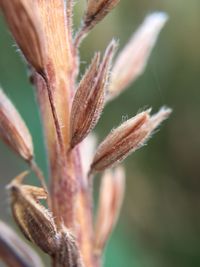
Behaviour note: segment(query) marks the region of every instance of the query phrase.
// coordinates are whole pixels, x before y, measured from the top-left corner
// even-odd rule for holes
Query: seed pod
[[[134,117],[125,122],[120,126],[116,129],[111,132],[97,149],[96,153],[94,157],[93,162],[91,166],[91,172],[97,171],[101,171],[107,168],[109,168],[119,163],[124,159],[132,152],[133,152],[142,146],[145,142],[151,135],[155,128],[164,120],[168,117],[172,110],[168,108],[162,108],[158,113],[154,115],[150,119],[149,112],[151,110],[140,113]]]
[[[143,125],[148,122],[149,118],[149,112],[145,111],[132,118],[125,122],[120,126],[117,129],[113,130],[99,146],[94,157],[91,169],[97,171],[101,171],[109,167],[118,162],[121,162],[130,151],[136,149],[141,141],[147,134],[147,130],[145,129],[141,131]]]
[[[87,3],[87,8],[84,20],[84,23],[88,30],[89,30],[92,28],[108,14],[112,9],[116,7],[120,0],[88,0]]]
[[[14,267],[43,267],[42,261],[32,248],[30,247],[18,237],[18,236],[8,225],[1,221],[0,222],[0,259],[7,265],[5,266]]]
[[[30,134],[23,120],[11,102],[1,89],[0,90],[0,138],[1,138],[18,154],[24,159],[28,161],[30,161],[33,157],[33,148],[32,139]]]
[[[84,139],[95,126],[101,114],[104,104],[105,95],[106,87],[108,81],[108,77],[110,66],[110,64],[116,45],[115,41],[112,41],[108,47],[106,51],[103,59],[101,64],[99,66],[99,54],[96,54],[88,70],[80,83],[74,98],[72,106],[71,119],[71,146],[72,148]]]
[[[83,267],[83,264],[80,256],[80,252],[77,246],[76,241],[72,233],[65,227],[63,225],[60,231],[60,246],[56,253],[55,252],[55,256],[53,257],[57,267]]]
[[[74,43],[76,48],[80,44],[83,39],[93,27],[105,17],[112,9],[116,7],[120,0],[88,0],[87,3],[87,7],[83,21],[83,24],[81,28],[77,34]]]
[[[99,198],[98,209],[95,230],[95,234],[94,249],[95,255],[100,256],[118,219],[118,218],[123,200],[125,183],[125,175],[123,167],[119,167],[113,171],[106,171],[102,178]]]
[[[22,0],[14,0],[10,1],[4,0],[0,0],[0,7],[4,15],[10,29],[14,37],[17,44],[22,51],[24,56],[29,63],[39,72],[43,71],[46,54],[45,56],[45,47],[43,38],[43,34],[40,23],[39,16],[34,7],[34,3],[30,1]]]
[[[117,58],[113,67],[111,78],[111,82],[109,87],[109,91],[108,98],[111,99],[115,97],[119,94],[132,82],[140,75],[143,73],[152,50],[155,44],[159,34],[161,30],[165,24],[167,20],[167,15],[161,12],[157,12],[152,14],[147,17],[143,23],[132,37],[128,43],[121,52]]]
[[[39,199],[46,199],[47,195],[46,191],[42,188],[34,187],[36,186],[23,185],[22,182],[24,178],[27,174],[27,171],[14,178],[13,181],[7,186],[10,192],[11,200],[11,206],[14,218],[22,232],[28,240],[34,243],[41,249],[52,257],[52,259],[56,262],[56,266],[69,267],[73,266],[78,267],[82,266],[78,249],[76,243],[75,239],[69,230],[62,225],[61,224],[58,228],[55,223],[52,214],[45,207],[40,204]]]
[[[28,174],[25,172],[15,178],[8,186],[10,192],[11,202],[11,206],[14,218],[23,233],[28,240],[34,243],[39,246],[42,250],[50,255],[53,255],[57,249],[59,240],[59,235],[56,228],[53,218],[52,214],[43,206],[38,202],[39,199],[48,197],[44,189],[28,186],[20,184],[24,178]]]
[[[70,132],[71,130],[71,147],[73,147],[79,142],[83,139],[85,134],[82,129],[84,126],[82,118],[83,116],[83,110],[85,114],[85,107],[87,107],[87,101],[85,105],[85,102],[90,94],[91,88],[94,88],[94,86],[96,79],[97,74],[99,69],[99,65],[100,55],[98,52],[94,57],[90,66],[83,77],[79,85],[73,100],[71,115],[71,124],[70,122],[71,127]],[[85,133],[88,130],[86,129]]]

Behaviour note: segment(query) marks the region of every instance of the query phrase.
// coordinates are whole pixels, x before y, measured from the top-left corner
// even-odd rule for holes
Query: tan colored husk
[[[51,256],[55,261],[57,265],[55,266],[61,266],[65,267],[74,266],[80,267],[83,266],[80,257],[79,251],[77,246],[76,241],[72,234],[67,228],[62,225],[62,227],[58,228],[55,223],[54,219],[50,211],[43,206],[38,200],[41,199],[47,199],[47,194],[42,187],[40,188],[33,186],[24,185],[22,184],[24,177],[29,173],[25,172],[14,178],[10,184],[6,187],[9,189],[11,200],[11,206],[14,217],[19,227],[27,239],[32,242],[36,244],[45,252]]]
[[[163,107],[159,112],[151,117],[149,115],[150,110],[141,113],[132,118],[125,122],[120,126],[116,129],[111,132],[100,145],[95,154],[91,168],[91,172],[100,171],[118,164],[123,160],[131,153],[138,149],[144,144],[161,122],[168,118],[171,112],[171,109]]]
[[[82,27],[81,27],[76,36],[74,41],[75,47],[78,47],[79,46],[81,42],[91,29],[98,23],[109,13],[110,13],[113,8],[115,8],[120,1],[121,0],[87,0],[87,7],[83,21]]]
[[[33,157],[34,151],[33,153],[33,148],[32,139],[28,129],[27,128],[23,120],[17,111],[14,106],[8,98],[0,88],[0,138],[2,138],[8,145],[13,150],[24,159],[29,162]]]
[[[96,77],[99,70],[100,54],[101,53],[96,53],[88,69],[80,82],[73,100],[71,114],[71,120],[70,124],[71,128],[70,130],[71,142],[71,147],[73,147],[80,142],[85,137],[85,133],[89,130],[87,128],[84,133],[82,129],[84,125],[82,124],[83,118],[83,117],[87,116],[88,100],[89,95],[90,97],[90,93],[93,88],[96,81]]]
[[[104,104],[105,95],[108,81],[111,60],[113,56],[116,46],[116,42],[113,40],[110,44],[106,50],[104,57],[101,64],[99,64],[100,57],[97,53],[93,60],[90,67],[83,78],[78,88],[73,101],[71,115],[71,146],[72,148],[84,139],[93,129],[97,123],[101,114]]]
[[[9,189],[11,201],[11,206],[14,218],[23,233],[27,239],[38,245],[43,251],[51,255],[56,251],[58,246],[57,242],[56,237],[58,237],[58,233],[51,213],[36,200],[47,197],[44,190],[39,188],[38,192],[35,186],[32,191],[30,187],[26,191],[26,186],[22,185],[22,181],[27,174],[27,171],[18,176],[9,184],[7,188]]]
[[[146,111],[139,114],[125,122],[120,126],[116,129],[112,131],[98,147],[94,157],[93,162],[91,165],[91,171],[101,171],[107,168],[109,168],[118,163],[122,161],[127,154],[131,151],[137,149],[138,145],[145,137],[148,134],[149,130],[141,127],[149,121],[149,111]]]
[[[121,0],[88,0],[87,3],[87,9],[85,15],[84,21],[85,27],[89,30],[92,28],[108,14],[114,8],[115,8],[120,1]]]
[[[85,265],[84,265],[81,257],[79,247],[78,249],[77,243],[75,238],[72,234],[70,230],[63,226],[61,230],[60,231],[61,235],[60,248],[59,248],[55,257],[56,263],[56,267],[69,267],[73,266],[78,267],[85,267]]]
[[[10,1],[4,0],[0,0],[0,7],[2,10],[6,20],[13,35],[16,41],[24,56],[30,65],[35,68],[39,72],[43,72],[46,60],[46,55],[44,39],[43,32],[41,26],[40,20],[36,9],[35,4],[30,1],[24,0],[14,0]]]
[[[145,69],[148,60],[152,50],[155,45],[156,41],[161,30],[165,24],[167,20],[167,15],[161,12],[157,12],[148,16],[144,21],[137,31],[119,54],[115,62],[112,70],[111,81],[109,88],[108,100],[110,100],[118,95],[132,82],[142,74]]]
[[[72,137],[71,146],[75,146],[78,142],[82,141],[85,136],[91,131],[97,122],[104,104],[105,87],[106,87],[108,79],[108,75],[110,67],[110,62],[112,58],[116,45],[114,41],[112,41],[106,51],[101,64],[99,64],[99,54],[96,55],[88,71],[81,81],[72,106],[71,121],[71,133]],[[91,204],[92,198],[86,175],[80,166],[76,166],[76,174],[78,178],[79,186],[77,197],[76,219],[78,227],[77,228],[77,234],[82,255],[86,266],[92,267],[94,260],[92,251],[93,235],[92,211]],[[81,161],[79,157],[78,162]]]

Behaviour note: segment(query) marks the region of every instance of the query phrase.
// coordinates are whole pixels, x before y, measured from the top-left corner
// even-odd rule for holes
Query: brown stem
[[[87,26],[83,25],[78,31],[74,39],[74,46],[77,50],[80,45],[85,36],[87,35],[88,31]]]
[[[41,170],[37,164],[34,159],[31,159],[29,162],[29,164],[31,169],[35,174],[38,178],[42,186],[47,193],[48,193],[48,189],[45,181],[45,178]]]
[[[66,154],[65,153],[64,146],[64,142],[62,137],[61,128],[59,122],[57,113],[56,108],[54,102],[54,98],[52,92],[51,87],[49,83],[48,75],[46,72],[45,74],[41,74],[41,75],[45,82],[47,90],[49,101],[51,108],[52,113],[55,126],[57,136],[58,140],[58,141],[62,155]]]

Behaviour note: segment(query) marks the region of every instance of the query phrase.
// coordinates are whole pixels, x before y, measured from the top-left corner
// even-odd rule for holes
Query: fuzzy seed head
[[[111,63],[116,47],[116,41],[111,41],[101,61],[100,53],[95,54],[90,66],[86,71],[75,92],[77,78],[79,74],[79,54],[78,47],[83,39],[95,25],[99,22],[118,4],[120,0],[87,0],[87,7],[79,29],[74,37],[72,28],[73,0],[0,0],[0,8],[13,36],[29,65],[33,83],[35,87],[43,121],[47,151],[49,162],[49,171],[51,180],[49,194],[43,174],[34,160],[32,139],[27,127],[13,105],[0,89],[0,137],[19,155],[28,162],[29,167],[36,175],[42,184],[43,188],[22,184],[27,172],[20,174],[8,185],[10,195],[12,212],[15,220],[25,237],[50,256],[54,267],[86,267],[100,266],[101,257],[106,244],[117,221],[124,195],[125,174],[122,167],[104,172],[100,189],[98,208],[95,229],[93,225],[93,201],[91,191],[92,180],[94,172],[103,171],[116,165],[145,143],[162,121],[166,119],[172,111],[168,108],[164,107],[157,113],[150,117],[150,109],[140,113],[112,131],[98,147],[96,153],[90,153],[93,149],[91,138],[87,139],[85,150],[82,142],[91,133],[98,121],[102,112],[106,98],[111,99],[119,94],[144,71],[145,66],[160,31],[167,19],[166,14],[159,12],[150,15],[118,56],[110,76]],[[0,223],[0,258],[11,267],[42,267],[41,263],[25,248],[23,257],[21,253],[23,248],[17,238]],[[39,201],[47,199],[47,208]],[[7,239],[14,240],[15,247]]]
[[[91,170],[96,171],[101,171],[107,168],[109,168],[118,163],[122,161],[130,151],[135,150],[140,142],[144,139],[147,134],[147,130],[145,129],[141,131],[142,126],[149,120],[149,112],[145,111],[132,118],[125,122],[120,126],[116,129],[111,132],[102,143],[98,147],[91,166]]]
[[[104,104],[105,95],[109,76],[110,65],[116,46],[116,42],[113,40],[108,47],[106,51],[103,59],[100,65],[99,63],[100,57],[99,53],[96,54],[88,70],[80,83],[74,98],[72,106],[71,117],[71,146],[72,148],[80,142],[90,133],[97,123],[101,114]]]
[[[114,165],[119,164],[123,160],[130,154],[142,146],[148,139],[151,135],[153,131],[157,128],[159,124],[169,116],[172,110],[168,108],[162,108],[159,112],[151,117],[149,115],[150,110],[140,113],[131,119],[125,122],[120,126],[116,129],[111,132],[97,149],[93,162],[91,166],[91,171],[101,171]]]

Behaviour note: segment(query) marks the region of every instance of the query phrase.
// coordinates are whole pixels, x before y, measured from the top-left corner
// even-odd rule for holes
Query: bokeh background
[[[153,111],[157,111],[160,106],[165,105],[173,107],[173,113],[169,120],[163,124],[160,130],[150,141],[146,146],[129,157],[124,164],[127,171],[127,187],[124,204],[119,222],[106,250],[105,259],[105,267],[125,267],[200,267],[200,118],[200,0],[185,1],[181,0],[123,0],[116,9],[93,30],[89,37],[84,42],[81,49],[81,66],[83,71],[93,54],[97,50],[103,51],[110,40],[114,36],[121,41],[118,48],[122,48],[132,34],[143,20],[146,15],[153,11],[159,10],[167,12],[169,16],[169,20],[161,34],[144,73],[129,89],[113,102],[106,107],[96,129],[96,133],[100,141],[113,128],[125,119],[132,116],[140,109],[146,107],[153,107]],[[46,160],[38,109],[34,97],[34,90],[29,83],[25,66],[19,55],[2,18],[0,18],[0,84],[15,104],[26,122],[33,136],[37,161],[47,174]],[[26,165],[0,141],[0,218],[13,224],[9,208],[9,204],[5,186],[14,176],[26,168]],[[77,1],[76,6],[75,25],[78,25],[84,6],[84,1]],[[31,177],[32,181],[37,180]]]

